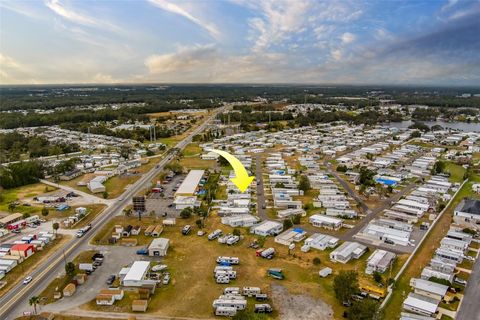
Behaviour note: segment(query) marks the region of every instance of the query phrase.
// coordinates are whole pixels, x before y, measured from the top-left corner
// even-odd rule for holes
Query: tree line
[[[61,142],[55,143],[49,142],[46,138],[36,135],[29,137],[26,136],[17,132],[0,134],[0,161],[2,163],[20,160],[23,154],[27,154],[31,158],[35,158],[62,154],[67,153],[76,152],[80,150],[78,144],[69,144]]]

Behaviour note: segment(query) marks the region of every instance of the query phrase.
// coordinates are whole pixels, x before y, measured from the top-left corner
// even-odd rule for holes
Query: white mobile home
[[[346,241],[336,249],[330,253],[330,259],[334,262],[346,263],[353,258],[358,259],[366,252],[367,248],[366,246],[356,242],[352,242]]]

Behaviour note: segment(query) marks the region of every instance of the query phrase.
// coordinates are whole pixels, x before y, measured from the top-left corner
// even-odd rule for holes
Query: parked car
[[[33,279],[31,276],[28,276],[24,279],[23,284],[25,285],[30,283]]]
[[[110,275],[107,280],[106,283],[108,285],[112,285],[116,278],[116,276],[114,275]]]
[[[141,255],[148,255],[148,250],[147,248],[143,248],[138,250],[137,249],[136,254]]]

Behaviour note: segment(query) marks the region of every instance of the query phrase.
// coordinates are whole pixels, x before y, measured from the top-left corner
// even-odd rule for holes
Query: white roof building
[[[177,195],[186,196],[191,196],[195,195],[195,191],[203,176],[205,171],[203,170],[191,170],[185,178],[184,180],[175,193],[176,197]]]
[[[127,287],[129,286],[134,287],[142,286],[144,283],[145,278],[150,265],[150,261],[135,261],[129,269],[127,273],[123,279],[123,285]]]

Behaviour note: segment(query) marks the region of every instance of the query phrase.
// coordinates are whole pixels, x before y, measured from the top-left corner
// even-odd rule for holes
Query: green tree
[[[299,215],[294,215],[291,220],[294,225],[297,225],[301,223],[301,216]]]
[[[384,282],[383,281],[383,278],[381,274],[377,271],[376,270],[373,274],[373,279],[374,277],[375,282],[380,283]]]
[[[292,219],[288,219],[288,218],[284,220],[283,223],[283,229],[286,230],[292,227],[293,225],[292,221],[290,220]]]
[[[240,236],[241,235],[241,231],[239,229],[235,228],[234,229],[232,233],[232,234],[236,236]]]
[[[301,177],[300,175],[299,188],[299,189],[305,192],[311,189],[310,181],[309,180],[306,176],[302,175]]]
[[[16,206],[16,204],[12,202],[11,201],[8,205],[8,209],[11,213],[12,212],[15,210]]]
[[[107,191],[104,191],[102,194],[103,198],[106,199],[107,199],[109,195]]]
[[[191,217],[192,216],[192,212],[193,210],[189,207],[188,207],[184,209],[180,212],[180,217],[184,219],[187,219]]]
[[[436,161],[431,171],[432,175],[444,173],[446,168],[446,163],[443,161],[439,160],[437,161]]]
[[[65,266],[65,271],[68,277],[69,276],[71,279],[76,273],[76,267],[74,263],[72,262],[68,262]]]
[[[341,302],[350,302],[352,295],[356,294],[359,290],[358,275],[355,271],[351,271],[341,270],[338,275],[335,276],[333,286],[336,298]]]
[[[55,232],[56,235],[58,228],[59,230],[59,224],[58,222],[54,222],[52,225],[52,227]]]
[[[203,228],[203,220],[201,219],[197,219],[195,222],[198,228],[201,229]]]
[[[313,262],[314,265],[320,265],[321,263],[321,261],[319,257],[315,257],[312,262]]]
[[[37,296],[32,296],[29,300],[29,304],[31,307],[32,305],[34,309],[34,313],[36,316],[37,312],[37,305],[40,301],[40,298]]]
[[[42,216],[47,217],[49,213],[49,212],[48,208],[44,207],[43,207],[41,211]]]
[[[350,320],[378,320],[383,319],[383,316],[379,310],[379,302],[371,299],[365,299],[361,301],[354,301],[349,309],[347,318]]]

